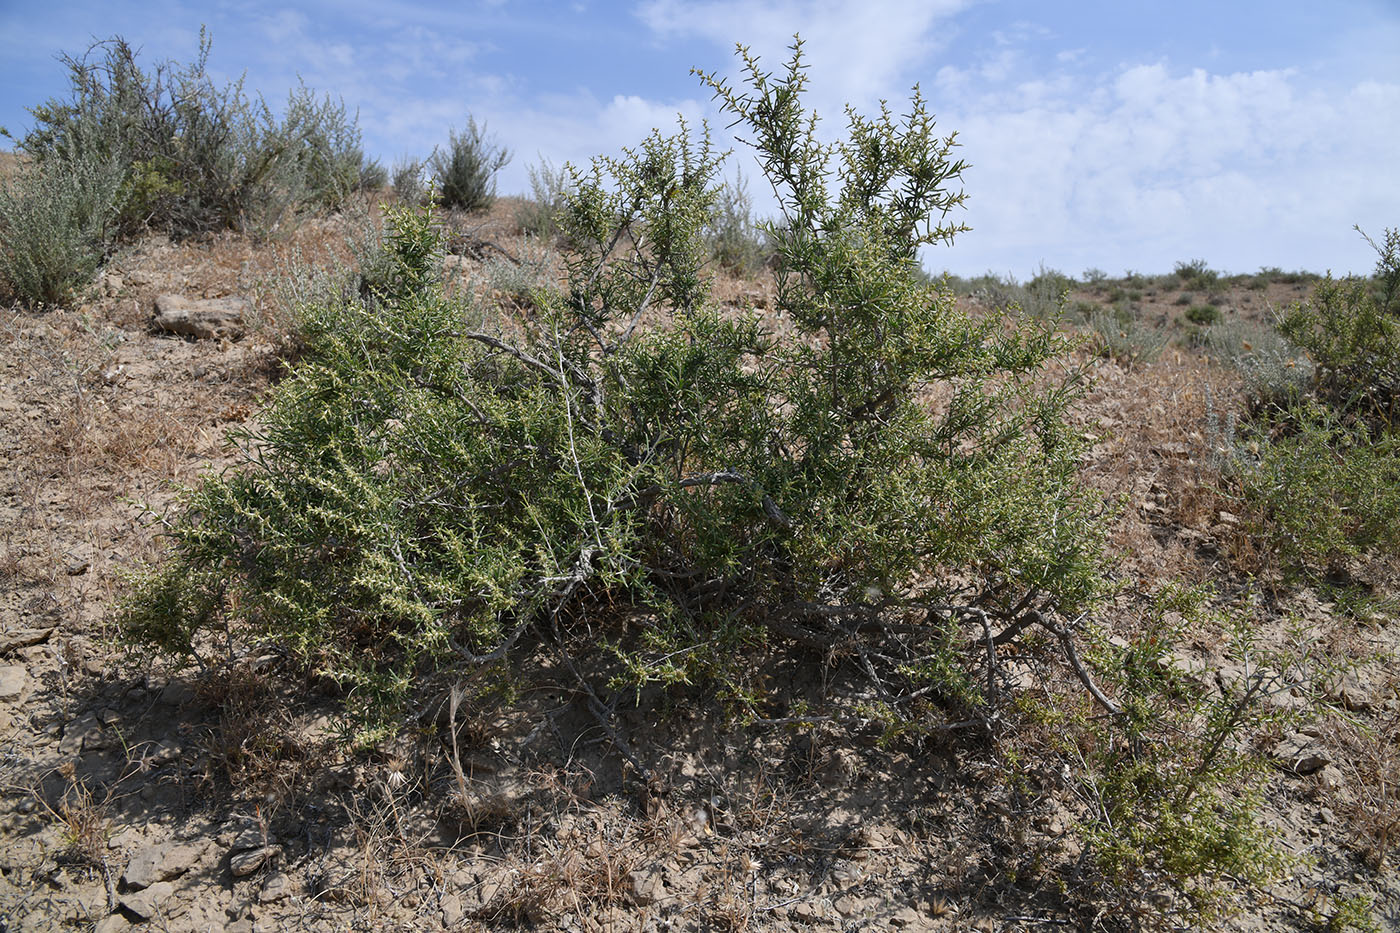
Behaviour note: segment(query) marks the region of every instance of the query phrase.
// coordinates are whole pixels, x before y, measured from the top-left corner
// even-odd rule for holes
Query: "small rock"
[[[277,873],[269,877],[258,894],[258,902],[263,903],[271,903],[285,899],[292,894],[292,883],[285,873]]]
[[[1369,689],[1354,672],[1348,672],[1341,677],[1339,682],[1329,685],[1328,698],[1352,712],[1367,712],[1374,708],[1373,691]]]
[[[639,906],[645,906],[655,903],[665,895],[664,885],[659,872],[653,869],[638,869],[628,873],[629,889],[633,902]]]
[[[131,924],[127,920],[125,916],[120,913],[113,913],[99,921],[93,929],[93,933],[123,933],[131,928]]]
[[[263,828],[256,826],[251,826],[244,829],[235,836],[221,833],[218,841],[233,852],[262,848],[276,844],[276,839]]]
[[[160,702],[177,707],[185,707],[190,705],[197,699],[197,693],[195,687],[188,679],[180,678],[169,682],[160,691]]]
[[[142,920],[149,920],[161,911],[164,904],[174,892],[174,886],[169,882],[158,882],[145,889],[124,895],[120,902],[122,907]]]
[[[1318,775],[1317,780],[1324,790],[1334,791],[1341,787],[1345,779],[1342,771],[1335,764],[1327,764]]]
[[[450,929],[455,929],[460,925],[465,913],[461,899],[456,893],[448,893],[442,897],[440,902],[443,925]]]
[[[835,911],[844,917],[850,917],[859,912],[861,905],[857,900],[847,895],[843,895],[836,900],[833,904]]]
[[[1312,774],[1322,769],[1332,761],[1330,755],[1312,739],[1299,733],[1294,733],[1280,742],[1274,753],[1285,768],[1299,775]]]
[[[22,699],[28,684],[27,669],[22,665],[0,666],[0,700],[15,701]]]
[[[890,921],[893,926],[900,927],[912,927],[917,928],[926,925],[924,919],[920,916],[918,912],[911,908],[905,906],[890,917]]]
[[[41,629],[22,629],[8,633],[0,634],[0,655],[6,655],[21,648],[31,647],[48,641],[54,631],[53,627]]]
[[[235,877],[243,877],[253,874],[269,861],[278,858],[282,853],[281,846],[273,845],[235,853],[230,859],[230,870]]]
[[[123,276],[117,273],[109,272],[103,277],[103,286],[105,294],[109,297],[114,297],[118,295],[125,284],[125,280]]]
[[[135,271],[130,273],[127,277],[131,284],[138,286],[148,286],[155,283],[156,278],[153,273],[145,271]]]
[[[803,923],[814,923],[823,917],[824,911],[820,903],[811,901],[804,901],[792,906],[790,912],[791,916]]]
[[[251,305],[246,299],[235,297],[212,299],[192,299],[170,293],[156,296],[154,325],[158,330],[199,339],[240,336],[243,332],[245,316],[251,314]]]
[[[150,845],[140,849],[131,857],[121,879],[129,888],[137,890],[148,887],[160,880],[167,880],[159,876],[158,869],[166,857],[167,847],[163,845]]]
[[[95,748],[100,744],[101,726],[95,714],[90,712],[82,715],[68,724],[59,743],[59,750],[62,755],[75,757],[81,754],[85,747]]]
[[[491,878],[484,879],[477,890],[477,896],[481,905],[485,906],[491,904],[504,887],[503,877],[498,875]]]
[[[225,925],[224,929],[224,933],[255,933],[254,923],[250,918],[244,917]]]
[[[151,845],[141,848],[133,855],[123,876],[123,880],[129,887],[137,888],[147,887],[156,882],[172,880],[189,871],[201,858],[208,846],[207,842],[178,845]]]

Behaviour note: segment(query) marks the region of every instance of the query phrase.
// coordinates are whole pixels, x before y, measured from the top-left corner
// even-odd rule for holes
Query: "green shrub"
[[[389,174],[388,169],[376,160],[362,159],[356,191],[380,191],[389,185]]]
[[[1316,365],[1315,389],[1319,397],[1338,410],[1361,417],[1369,423],[1394,431],[1400,411],[1400,231],[1388,229],[1383,244],[1376,246],[1378,261],[1373,282],[1360,278],[1333,279],[1329,276],[1316,285],[1308,301],[1294,305],[1283,314],[1279,327],[1284,336],[1308,353]]]
[[[539,164],[526,167],[531,189],[531,197],[524,200],[517,210],[517,222],[524,233],[544,239],[556,236],[559,228],[559,216],[566,206],[569,188],[569,177],[566,168],[555,169],[548,160],[542,159]]]
[[[336,207],[374,175],[374,164],[363,159],[358,129],[342,103],[318,99],[303,86],[290,95],[284,117],[280,121],[262,101],[250,101],[238,82],[218,89],[205,73],[210,43],[202,33],[198,58],[192,65],[164,62],[147,71],[138,66],[135,51],[120,37],[92,45],[82,57],[62,56],[69,73],[70,94],[30,109],[36,123],[19,145],[41,162],[70,165],[81,159],[118,163],[126,169],[121,221],[126,232],[149,225],[181,236],[228,228],[259,234],[269,233],[301,206]]]
[[[424,162],[410,157],[395,161],[392,171],[392,185],[396,196],[403,205],[422,205],[427,194],[423,180]]]
[[[1134,637],[1100,644],[1093,653],[1106,684],[1111,684],[1122,710],[1119,716],[1094,718],[1081,724],[1088,736],[1066,729],[1065,741],[1078,745],[1069,753],[1079,760],[1072,778],[1089,807],[1083,826],[1092,862],[1106,882],[1107,896],[1134,910],[1164,886],[1185,899],[1169,911],[1195,928],[1228,912],[1228,899],[1236,884],[1263,885],[1283,871],[1290,861],[1277,835],[1259,814],[1267,760],[1250,745],[1250,738],[1269,728],[1298,723],[1308,711],[1289,712],[1269,701],[1276,694],[1292,692],[1316,701],[1316,686],[1326,668],[1299,635],[1298,647],[1288,652],[1269,651],[1258,642],[1253,625],[1242,616],[1208,611],[1203,592],[1171,587],[1156,596],[1144,630]],[[1174,655],[1191,626],[1223,637],[1236,679],[1222,692],[1182,671]]]
[[[1176,263],[1174,267],[1175,274],[1185,286],[1204,289],[1209,289],[1219,278],[1219,272],[1210,268],[1204,259],[1195,259],[1189,261]]]
[[[449,132],[449,143],[445,150],[436,150],[430,158],[435,180],[439,203],[446,207],[473,211],[486,209],[495,201],[495,174],[511,160],[510,152],[487,138],[485,125],[478,126],[474,120],[469,118],[467,131],[459,135],[455,130]]]
[[[1159,356],[1167,341],[1166,334],[1143,323],[1129,309],[1120,305],[1112,311],[1098,310],[1088,316],[1087,324],[1093,333],[1093,339],[1101,355],[1127,364],[1146,363],[1154,360]]]
[[[1101,591],[1099,501],[1077,483],[1079,444],[1063,413],[1078,383],[1047,368],[1068,346],[1052,326],[966,316],[918,271],[917,248],[960,229],[934,221],[963,200],[952,186],[963,172],[916,94],[906,119],[851,117],[848,142],[823,145],[799,100],[805,83],[799,47],[782,78],[772,79],[747,54],[748,92],[707,76],[722,106],[743,124],[779,194],[777,307],[801,338],[777,340],[768,317],[717,308],[703,271],[719,161],[708,139],[654,134],[636,148],[572,173],[565,227],[568,286],[519,338],[492,331],[443,297],[435,282],[441,239],[430,214],[391,209],[386,274],[361,297],[303,308],[306,349],[299,367],[278,387],[240,469],[206,477],[171,520],[171,554],[142,583],[122,618],[128,638],[174,653],[202,652],[216,631],[275,645],[345,684],[360,721],[385,728],[438,670],[507,657],[529,630],[550,634],[589,672],[606,663],[613,686],[704,682],[742,711],[764,701],[756,656],[766,641],[792,641],[822,652],[847,643],[881,680],[879,706],[914,730],[929,725],[930,701],[970,702],[959,627],[1028,611],[1073,611]],[[937,406],[922,401],[929,385],[948,389]],[[967,579],[988,581],[979,594],[964,594]]]
[[[1282,411],[1292,407],[1305,398],[1312,386],[1313,364],[1305,355],[1272,327],[1239,320],[1234,320],[1211,328],[1204,341],[1209,354],[1227,361],[1239,371],[1243,379],[1246,404],[1252,413],[1264,410]]]
[[[36,305],[57,305],[69,300],[77,289],[90,282],[111,246],[121,205],[123,169],[116,163],[83,156],[73,161],[54,161],[26,164],[12,177],[0,182],[0,286],[13,297]]]
[[[1335,413],[1315,403],[1303,402],[1276,416],[1253,425],[1257,456],[1237,456],[1233,464],[1241,493],[1261,517],[1261,528],[1287,566],[1314,575],[1337,567],[1346,560],[1369,551],[1400,555],[1400,448],[1400,434],[1374,434],[1361,425],[1348,425]]]
[[[726,180],[717,192],[711,218],[705,231],[712,257],[722,267],[740,276],[753,276],[764,267],[771,253],[767,243],[767,236],[752,219],[752,204],[743,175],[739,173],[734,180]]]
[[[1220,309],[1214,305],[1206,304],[1191,306],[1185,313],[1186,319],[1192,323],[1204,327],[1209,327],[1219,322],[1222,316]]]

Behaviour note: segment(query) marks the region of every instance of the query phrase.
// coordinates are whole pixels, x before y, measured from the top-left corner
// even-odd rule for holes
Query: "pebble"
[[[446,928],[455,929],[460,925],[465,914],[464,908],[460,897],[454,893],[448,893],[442,897],[440,902],[443,924]]]

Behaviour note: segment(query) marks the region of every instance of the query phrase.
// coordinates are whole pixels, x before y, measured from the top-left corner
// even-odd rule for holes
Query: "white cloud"
[[[1355,223],[1375,229],[1400,221],[1400,175],[1376,169],[1400,160],[1400,127],[1389,115],[1400,113],[1400,84],[1365,82],[1331,91],[1308,86],[1295,69],[1213,74],[1199,69],[1177,74],[1166,64],[1124,66],[1109,81],[1092,77],[999,87],[955,69],[941,70],[934,99],[956,99],[956,110],[943,113],[945,126],[957,127],[971,168],[965,179],[970,196],[967,220],[975,229],[952,250],[933,253],[929,262],[966,272],[981,269],[1028,274],[1038,259],[1073,273],[1091,265],[1114,270],[1130,266],[1147,271],[1169,269],[1173,262],[1198,256],[1232,271],[1251,271],[1262,264],[1368,272],[1373,259],[1350,228]]]
[[[705,0],[696,3],[679,0],[648,0],[638,9],[642,21],[661,37],[683,36],[704,38],[731,50],[740,40],[762,59],[764,68],[777,70],[787,61],[794,34],[799,32],[804,42],[804,58],[810,67],[813,105],[828,119],[837,118],[846,102],[866,109],[882,98],[907,91],[906,82],[940,45],[932,27],[970,5],[970,0],[768,0]]]

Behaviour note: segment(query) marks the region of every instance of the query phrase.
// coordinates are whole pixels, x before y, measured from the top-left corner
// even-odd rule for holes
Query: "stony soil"
[[[1076,801],[1059,776],[1028,769],[1035,790],[1017,786],[989,736],[886,743],[868,729],[730,724],[706,697],[664,696],[659,719],[622,706],[619,720],[654,774],[642,781],[544,653],[513,672],[509,683],[468,684],[470,702],[429,711],[420,729],[371,752],[351,753],[338,739],[334,696],[272,655],[249,657],[224,670],[175,672],[120,652],[110,618],[129,571],[158,554],[160,515],[182,484],[232,461],[223,434],[255,418],[259,398],[281,371],[285,347],[266,283],[289,255],[334,256],[345,224],[318,220],[274,247],[228,238],[195,245],[149,240],[121,255],[83,304],[65,310],[0,312],[0,930],[546,929],[551,930],[1030,930],[1129,927],[1171,908],[1168,903],[1101,903],[1091,915],[1063,893],[1083,863]],[[1357,659],[1352,672],[1331,686],[1337,714],[1300,729],[1253,737],[1274,759],[1264,811],[1298,861],[1261,897],[1242,898],[1230,929],[1319,929],[1350,896],[1369,898],[1375,923],[1400,930],[1400,884],[1392,867],[1400,827],[1396,619],[1337,625],[1333,606],[1310,588],[1269,588],[1261,638],[1281,643],[1301,621],[1332,654]],[[1224,597],[1247,589],[1239,519],[1212,493],[1205,427],[1208,404],[1233,404],[1238,377],[1187,346],[1173,346],[1151,364],[1103,361],[1078,417],[1092,439],[1084,476],[1121,504],[1112,538],[1127,606],[1163,579],[1214,580]],[[241,336],[177,337],[153,327],[155,297],[166,292],[190,298],[249,297],[257,310]],[[823,691],[840,672],[780,650],[762,660],[784,692]],[[1275,282],[1260,291],[1237,286],[1221,296],[1226,315],[1254,319],[1306,293],[1306,283]],[[1181,662],[1223,691],[1239,677],[1209,632],[1184,649]],[[1140,319],[1164,325],[1180,316],[1179,290],[1157,281],[1136,302]],[[478,225],[475,235],[516,250],[504,209]],[[763,305],[771,285],[725,280],[721,295]],[[481,255],[453,266],[467,287],[480,275]],[[1102,288],[1078,290],[1070,301],[1107,302]],[[1394,582],[1392,568],[1369,568],[1370,579]]]

